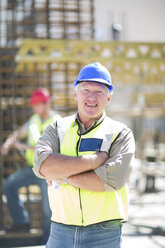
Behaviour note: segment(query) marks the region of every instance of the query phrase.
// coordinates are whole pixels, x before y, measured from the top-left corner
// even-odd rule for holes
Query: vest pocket
[[[114,229],[122,226],[122,222],[119,220],[110,220],[112,221],[107,221],[100,223],[100,227],[103,229]]]

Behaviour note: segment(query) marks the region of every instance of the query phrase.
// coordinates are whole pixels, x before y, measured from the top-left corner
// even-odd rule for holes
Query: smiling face
[[[106,105],[110,100],[110,96],[108,88],[104,85],[99,83],[93,82],[83,82],[79,84],[78,85],[74,95],[78,105],[78,112],[80,120],[85,126],[87,128],[89,128],[92,124],[94,120],[98,120],[102,115]]]

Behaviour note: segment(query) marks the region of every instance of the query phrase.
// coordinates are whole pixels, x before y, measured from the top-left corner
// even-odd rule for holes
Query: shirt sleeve
[[[34,165],[33,170],[36,176],[40,178],[44,178],[40,173],[40,168],[41,164],[45,161],[47,157],[53,153],[59,153],[60,149],[58,136],[57,133],[57,126],[56,122],[52,122],[54,123],[49,124],[43,132],[37,143],[35,148],[34,159]]]
[[[129,179],[130,174],[132,165],[132,161],[134,156],[135,150],[135,143],[133,135],[131,130],[127,128],[124,128],[120,133],[119,135],[110,148],[109,157],[105,164],[96,169],[95,172],[98,176],[104,183],[105,189],[105,191],[114,191],[122,188]]]
[[[28,132],[30,125],[30,119],[24,123],[22,127],[22,129],[24,129],[28,134]]]

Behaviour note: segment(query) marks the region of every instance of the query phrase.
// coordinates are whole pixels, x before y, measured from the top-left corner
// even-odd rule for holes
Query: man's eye
[[[97,91],[97,94],[103,94],[103,92],[101,91]]]

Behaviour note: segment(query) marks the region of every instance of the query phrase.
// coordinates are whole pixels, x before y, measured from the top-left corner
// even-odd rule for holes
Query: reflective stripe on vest
[[[40,135],[47,126],[49,124],[55,119],[53,118],[57,118],[58,116],[59,115],[52,116],[49,118],[44,122],[42,122],[42,121],[38,115],[34,114],[30,119],[29,124],[29,126],[33,124],[36,124],[40,133]],[[29,149],[25,151],[25,155],[27,162],[29,166],[33,166],[34,156],[34,151],[30,149]],[[31,146],[35,146],[36,143],[32,134],[29,128],[28,133],[28,135],[27,144]]]
[[[121,189],[113,192],[94,192],[82,189],[76,188],[70,185],[60,185],[59,190],[55,190],[52,185],[49,188],[49,195],[50,205],[52,212],[52,221],[60,222],[60,223],[72,225],[84,226],[108,220],[119,219],[123,220],[123,221],[127,220],[128,204],[127,186],[125,186]],[[89,132],[83,135],[78,135],[78,124],[75,125],[74,119],[65,133],[64,137],[61,137],[61,145],[60,149],[62,154],[73,156],[79,156],[85,154],[91,154],[95,152],[100,150],[104,140],[101,140],[101,133],[103,137],[112,137],[109,141],[109,148],[116,137],[124,126],[120,125],[116,129],[114,123],[110,118],[106,117],[105,121]],[[108,128],[109,132],[105,134],[105,130]],[[68,119],[66,119],[66,123],[68,124]],[[62,130],[63,133],[63,127],[67,125],[63,125]]]

